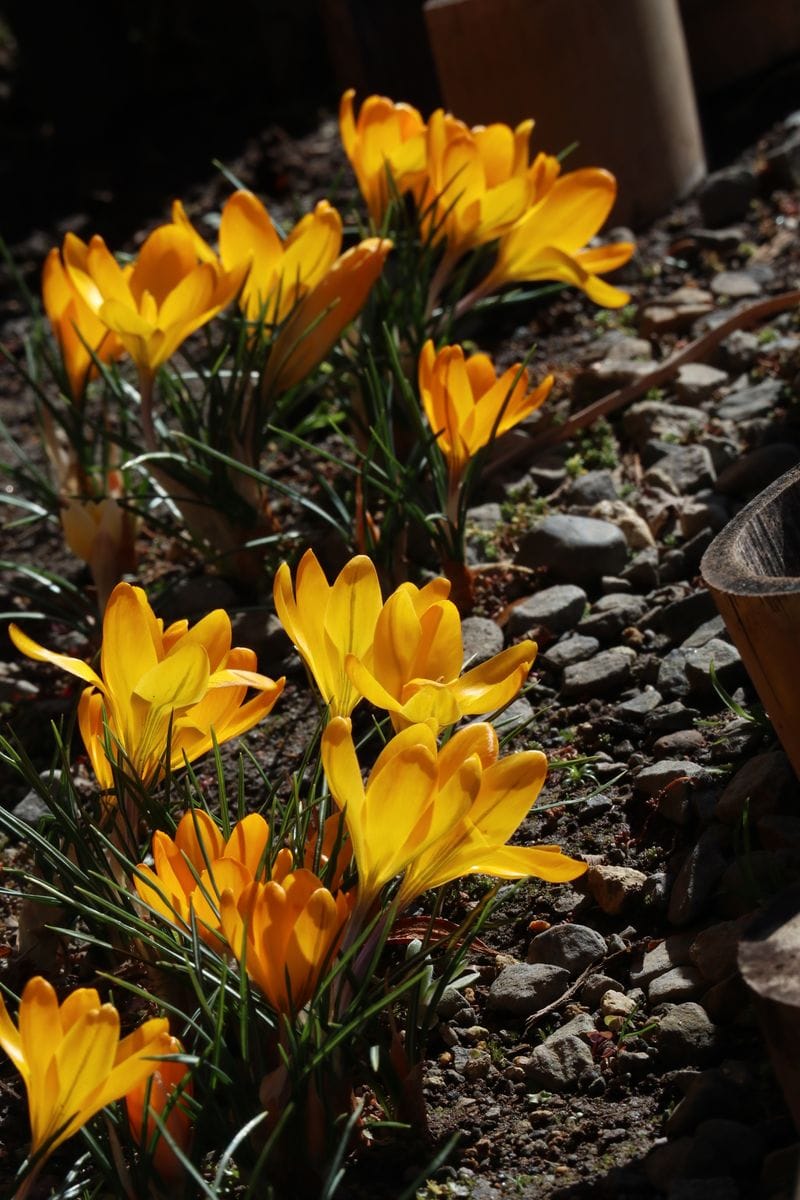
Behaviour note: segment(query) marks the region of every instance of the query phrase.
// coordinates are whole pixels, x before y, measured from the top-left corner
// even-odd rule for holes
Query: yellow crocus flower
[[[238,893],[232,888],[223,889],[220,902],[222,928],[231,950],[275,1010],[282,1013],[295,1014],[310,1000],[340,941],[351,907],[349,899],[341,892],[334,896],[311,871],[304,868],[293,870],[289,851],[280,852],[269,881],[250,883]]]
[[[363,101],[356,120],[353,107],[355,89],[348,89],[342,96],[339,114],[340,133],[345,151],[353,169],[374,226],[380,229],[390,200],[387,170],[391,173],[398,194],[413,187],[421,181],[425,168],[425,124],[419,112],[407,103],[395,103],[385,96],[371,95]]]
[[[141,899],[168,922],[188,927],[194,912],[200,934],[209,944],[218,948],[221,932],[219,917],[219,896],[224,887],[240,891],[262,871],[270,833],[267,823],[260,814],[249,814],[234,826],[227,841],[212,818],[202,809],[186,811],[177,827],[174,839],[162,831],[155,831],[152,841],[153,869],[142,863],[138,864],[134,884]]]
[[[249,262],[249,270],[239,303],[250,321],[264,320],[270,324],[279,324],[286,318],[300,299],[316,286],[332,267],[341,252],[342,222],[339,213],[325,200],[318,202],[314,210],[303,217],[282,242],[265,208],[254,194],[240,189],[227,200],[222,210],[219,234],[220,257],[225,268],[230,272]]]
[[[343,568],[331,586],[313,552],[308,549],[298,564],[294,589],[288,564],[282,563],[274,580],[274,597],[277,614],[285,629],[304,661],[332,715],[349,716],[361,696],[351,683],[344,667],[348,653],[369,664],[375,628],[382,605],[381,591],[374,565],[365,555],[354,556]]]
[[[517,694],[526,678],[536,654],[536,643],[527,639],[462,674],[463,650],[460,614],[449,597],[450,581],[438,577],[420,589],[408,581],[398,587],[385,603],[376,621],[370,666],[351,653],[344,662],[353,687],[370,702],[389,711],[395,730],[424,721],[435,733],[466,715],[484,714],[505,705]]]
[[[588,865],[564,855],[556,845],[511,846],[506,843],[533,807],[545,779],[548,763],[540,751],[521,752],[500,759],[497,735],[490,724],[475,723],[457,732],[438,753],[438,787],[443,788],[467,762],[480,763],[480,781],[467,810],[411,861],[405,873],[398,895],[398,908],[402,909],[423,892],[468,874],[483,874],[508,880],[531,876],[554,882],[569,882],[584,873]]]
[[[370,291],[381,273],[387,256],[393,245],[391,240],[374,237],[364,240],[340,256],[318,282],[298,303],[277,336],[271,350],[263,385],[265,395],[280,394],[304,380],[323,359],[343,331],[365,304]]]
[[[131,270],[119,265],[98,234],[86,245],[73,234],[67,234],[64,245],[65,265],[73,285],[104,324],[115,333],[136,364],[142,377],[150,379],[188,337],[227,306],[241,288],[248,266],[245,262],[226,272],[215,257],[200,256],[196,239],[182,224],[173,222],[157,227],[146,239]]]
[[[448,465],[452,490],[461,478],[470,459],[494,438],[503,434],[535,411],[547,398],[554,382],[552,375],[548,375],[538,386],[529,390],[527,374],[516,364],[497,376],[489,355],[479,353],[466,358],[460,345],[445,346],[437,352],[429,339],[421,351],[418,370],[419,390],[428,421]]]
[[[175,769],[199,757],[213,746],[212,730],[218,744],[247,731],[269,713],[284,687],[284,678],[275,681],[257,673],[254,651],[231,646],[231,620],[223,610],[214,610],[190,629],[185,619],[166,627],[156,618],[143,589],[119,582],[109,599],[104,616],[100,675],[83,660],[45,649],[12,623],[8,632],[18,650],[35,660],[51,662],[88,683],[77,708],[80,731],[101,788],[108,789],[113,785],[113,770],[105,752],[104,716],[112,742],[112,755],[120,749],[125,757],[125,769],[131,769],[146,787],[156,784],[163,773],[168,731],[172,721],[170,766]],[[249,688],[259,693],[252,700],[244,701]]]
[[[616,197],[616,180],[610,172],[597,168],[585,168],[559,176],[500,239],[496,263],[486,278],[472,293],[470,302],[507,284],[551,280],[563,282],[581,288],[596,304],[613,309],[629,302],[629,294],[597,277],[601,273],[616,269],[629,260],[635,249],[633,243],[621,242],[588,249],[587,244],[598,232],[608,217]]]
[[[61,253],[57,248],[53,248],[46,258],[42,275],[42,296],[45,309],[60,349],[73,401],[80,402],[88,382],[97,372],[92,353],[103,362],[110,362],[124,353],[124,346],[86,301],[75,286],[63,263]]]
[[[426,166],[427,180],[419,202],[423,230],[435,243],[446,239],[445,258],[448,264],[454,263],[469,250],[502,236],[524,213],[532,199],[533,185],[529,170],[528,146],[533,120],[522,121],[514,130],[501,123],[471,129],[458,119],[440,109],[433,113],[427,126]]]
[[[368,914],[384,886],[404,872],[409,865],[468,811],[480,785],[480,766],[476,757],[467,759],[439,786],[436,739],[428,725],[413,725],[394,736],[383,748],[364,786],[352,736],[350,719],[335,717],[325,729],[322,740],[322,761],[331,793],[345,817],[358,871],[358,912]]]
[[[157,1056],[169,1054],[172,1046],[166,1017],[147,1020],[129,1036],[120,1039],[120,1017],[114,1005],[101,1003],[95,988],[77,988],[59,1005],[54,988],[40,975],[29,980],[22,994],[17,1027],[12,1022],[0,995],[0,1044],[22,1077],[27,1093],[32,1136],[31,1156],[45,1148],[45,1156],[70,1137],[106,1105],[118,1099],[153,1074],[158,1067]]]

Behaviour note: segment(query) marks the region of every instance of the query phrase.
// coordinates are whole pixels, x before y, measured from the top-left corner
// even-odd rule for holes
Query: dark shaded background
[[[315,128],[323,111],[335,112],[342,89],[352,83],[361,97],[375,90],[416,104],[426,116],[441,100],[419,0],[143,0],[82,0],[78,5],[38,5],[28,0],[8,0],[0,11],[0,232],[8,243],[24,239],[35,229],[54,230],[80,212],[92,227],[117,244],[164,209],[168,199],[213,173],[212,158],[230,161],[259,133],[277,124],[294,136]],[[795,57],[714,94],[701,94],[699,102],[710,169],[729,160],[772,122],[800,104],[800,65]],[[692,63],[696,77],[703,63]]]

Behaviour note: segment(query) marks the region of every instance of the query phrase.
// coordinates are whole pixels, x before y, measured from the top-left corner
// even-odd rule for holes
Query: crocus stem
[[[455,261],[446,250],[435,271],[429,287],[428,295],[425,312],[425,320],[430,319],[442,289],[450,274]]]
[[[40,1158],[33,1168],[24,1179],[14,1195],[13,1200],[25,1200],[29,1195],[31,1189],[39,1174],[45,1158]]]
[[[454,314],[454,319],[458,319],[473,307],[475,303],[489,293],[492,289],[491,285],[487,286],[488,280],[484,280],[468,293],[459,300],[455,307]]]
[[[153,421],[152,408],[154,375],[145,368],[139,367],[139,382],[141,413],[141,420],[145,446],[149,452],[156,451],[157,445]]]

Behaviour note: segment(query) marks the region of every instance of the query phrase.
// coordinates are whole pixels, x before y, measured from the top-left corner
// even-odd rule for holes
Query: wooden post
[[[514,124],[530,116],[536,120],[532,146],[556,154],[577,141],[580,147],[568,157],[566,168],[603,165],[617,176],[620,194],[611,221],[641,223],[663,212],[698,183],[706,173],[703,146],[677,0],[427,0],[424,13],[446,107],[469,124],[485,124],[499,120]]]
[[[701,560],[701,572],[796,773],[800,776],[800,465],[791,469],[746,506],[718,535]]]

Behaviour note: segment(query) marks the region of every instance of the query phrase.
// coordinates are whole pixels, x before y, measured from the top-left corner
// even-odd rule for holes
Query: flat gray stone
[[[685,933],[683,934],[674,934],[644,953],[639,961],[635,963],[630,972],[631,985],[644,987],[659,975],[671,970],[675,967],[690,963],[690,949],[695,934]]]
[[[673,968],[652,980],[648,989],[648,999],[652,1006],[667,1002],[679,1003],[696,999],[706,986],[703,977],[697,968],[689,965],[682,965]]]
[[[729,377],[727,372],[703,363],[685,363],[679,369],[675,384],[676,393],[678,401],[683,404],[700,404],[711,397],[719,387],[728,382]]]
[[[602,911],[609,915],[619,915],[634,901],[638,899],[647,880],[647,874],[633,868],[603,865],[589,868],[582,880],[586,889]]]
[[[733,693],[736,688],[747,682],[747,674],[738,651],[730,642],[714,637],[700,646],[685,650],[685,673],[692,694],[699,696],[711,696],[714,691],[710,670],[713,666],[716,677],[729,693]]]
[[[798,782],[784,752],[779,750],[757,755],[745,763],[728,783],[719,798],[715,812],[716,818],[727,825],[739,825],[747,804],[750,820],[757,820],[763,815],[776,812],[785,804],[796,805],[798,796]]]
[[[660,1016],[658,1026],[652,1035],[663,1062],[669,1066],[695,1066],[709,1058],[719,1046],[719,1031],[699,1004],[692,1002],[665,1005],[666,1011]]]
[[[577,585],[596,582],[605,574],[621,572],[627,561],[627,547],[624,536],[614,524],[590,518],[564,514],[554,514],[543,519],[523,537],[515,560],[520,564],[532,568],[546,566],[554,579],[562,579]]]
[[[561,1093],[577,1089],[585,1082],[595,1077],[597,1073],[590,1047],[581,1037],[571,1035],[562,1038],[554,1043],[546,1042],[538,1046],[532,1051],[526,1073],[529,1081],[535,1087]]]
[[[783,392],[783,382],[777,379],[767,378],[752,386],[730,391],[717,407],[717,416],[721,419],[729,419],[737,422],[746,421],[773,412]]]
[[[717,273],[712,279],[710,286],[713,293],[718,296],[723,296],[733,300],[759,296],[762,292],[762,287],[753,276],[744,271],[725,271]]]
[[[504,967],[491,986],[488,999],[489,1007],[497,1011],[526,1017],[558,999],[569,986],[571,975],[563,968],[542,963],[520,963]]]
[[[540,655],[537,662],[548,667],[553,670],[563,670],[566,666],[588,659],[598,652],[600,648],[600,644],[597,638],[576,634],[571,634],[550,647],[544,654]]]
[[[564,968],[573,977],[577,977],[586,967],[602,958],[606,952],[606,941],[595,929],[583,925],[566,923],[554,926],[533,938],[528,948],[527,959],[528,963],[547,963]]]
[[[636,654],[630,647],[616,647],[602,652],[583,662],[575,663],[565,668],[563,678],[561,692],[565,698],[586,698],[601,697],[618,690],[623,690],[628,684]]]
[[[659,459],[644,475],[643,482],[646,487],[654,481],[658,487],[661,476],[666,476],[676,488],[678,494],[689,494],[710,486],[716,478],[716,474],[709,450],[703,445],[695,444],[676,447]]]
[[[673,884],[668,905],[668,918],[671,924],[678,926],[687,925],[701,916],[727,868],[727,861],[722,849],[722,839],[718,826],[712,826],[703,833],[693,847],[684,862]]]
[[[635,624],[642,618],[648,607],[647,601],[642,597],[627,593],[610,593],[601,597],[592,607],[591,611],[579,621],[578,630],[580,634],[596,637],[601,641],[608,641],[616,638],[626,628]]]
[[[584,590],[572,584],[562,584],[550,587],[521,600],[512,607],[506,625],[508,636],[512,639],[522,635],[535,626],[544,626],[555,633],[562,633],[574,627],[581,618],[588,602],[587,594]]]
[[[712,228],[728,225],[741,219],[747,215],[750,203],[758,194],[758,182],[754,170],[745,167],[731,166],[710,174],[699,187],[697,197],[703,222]]]

